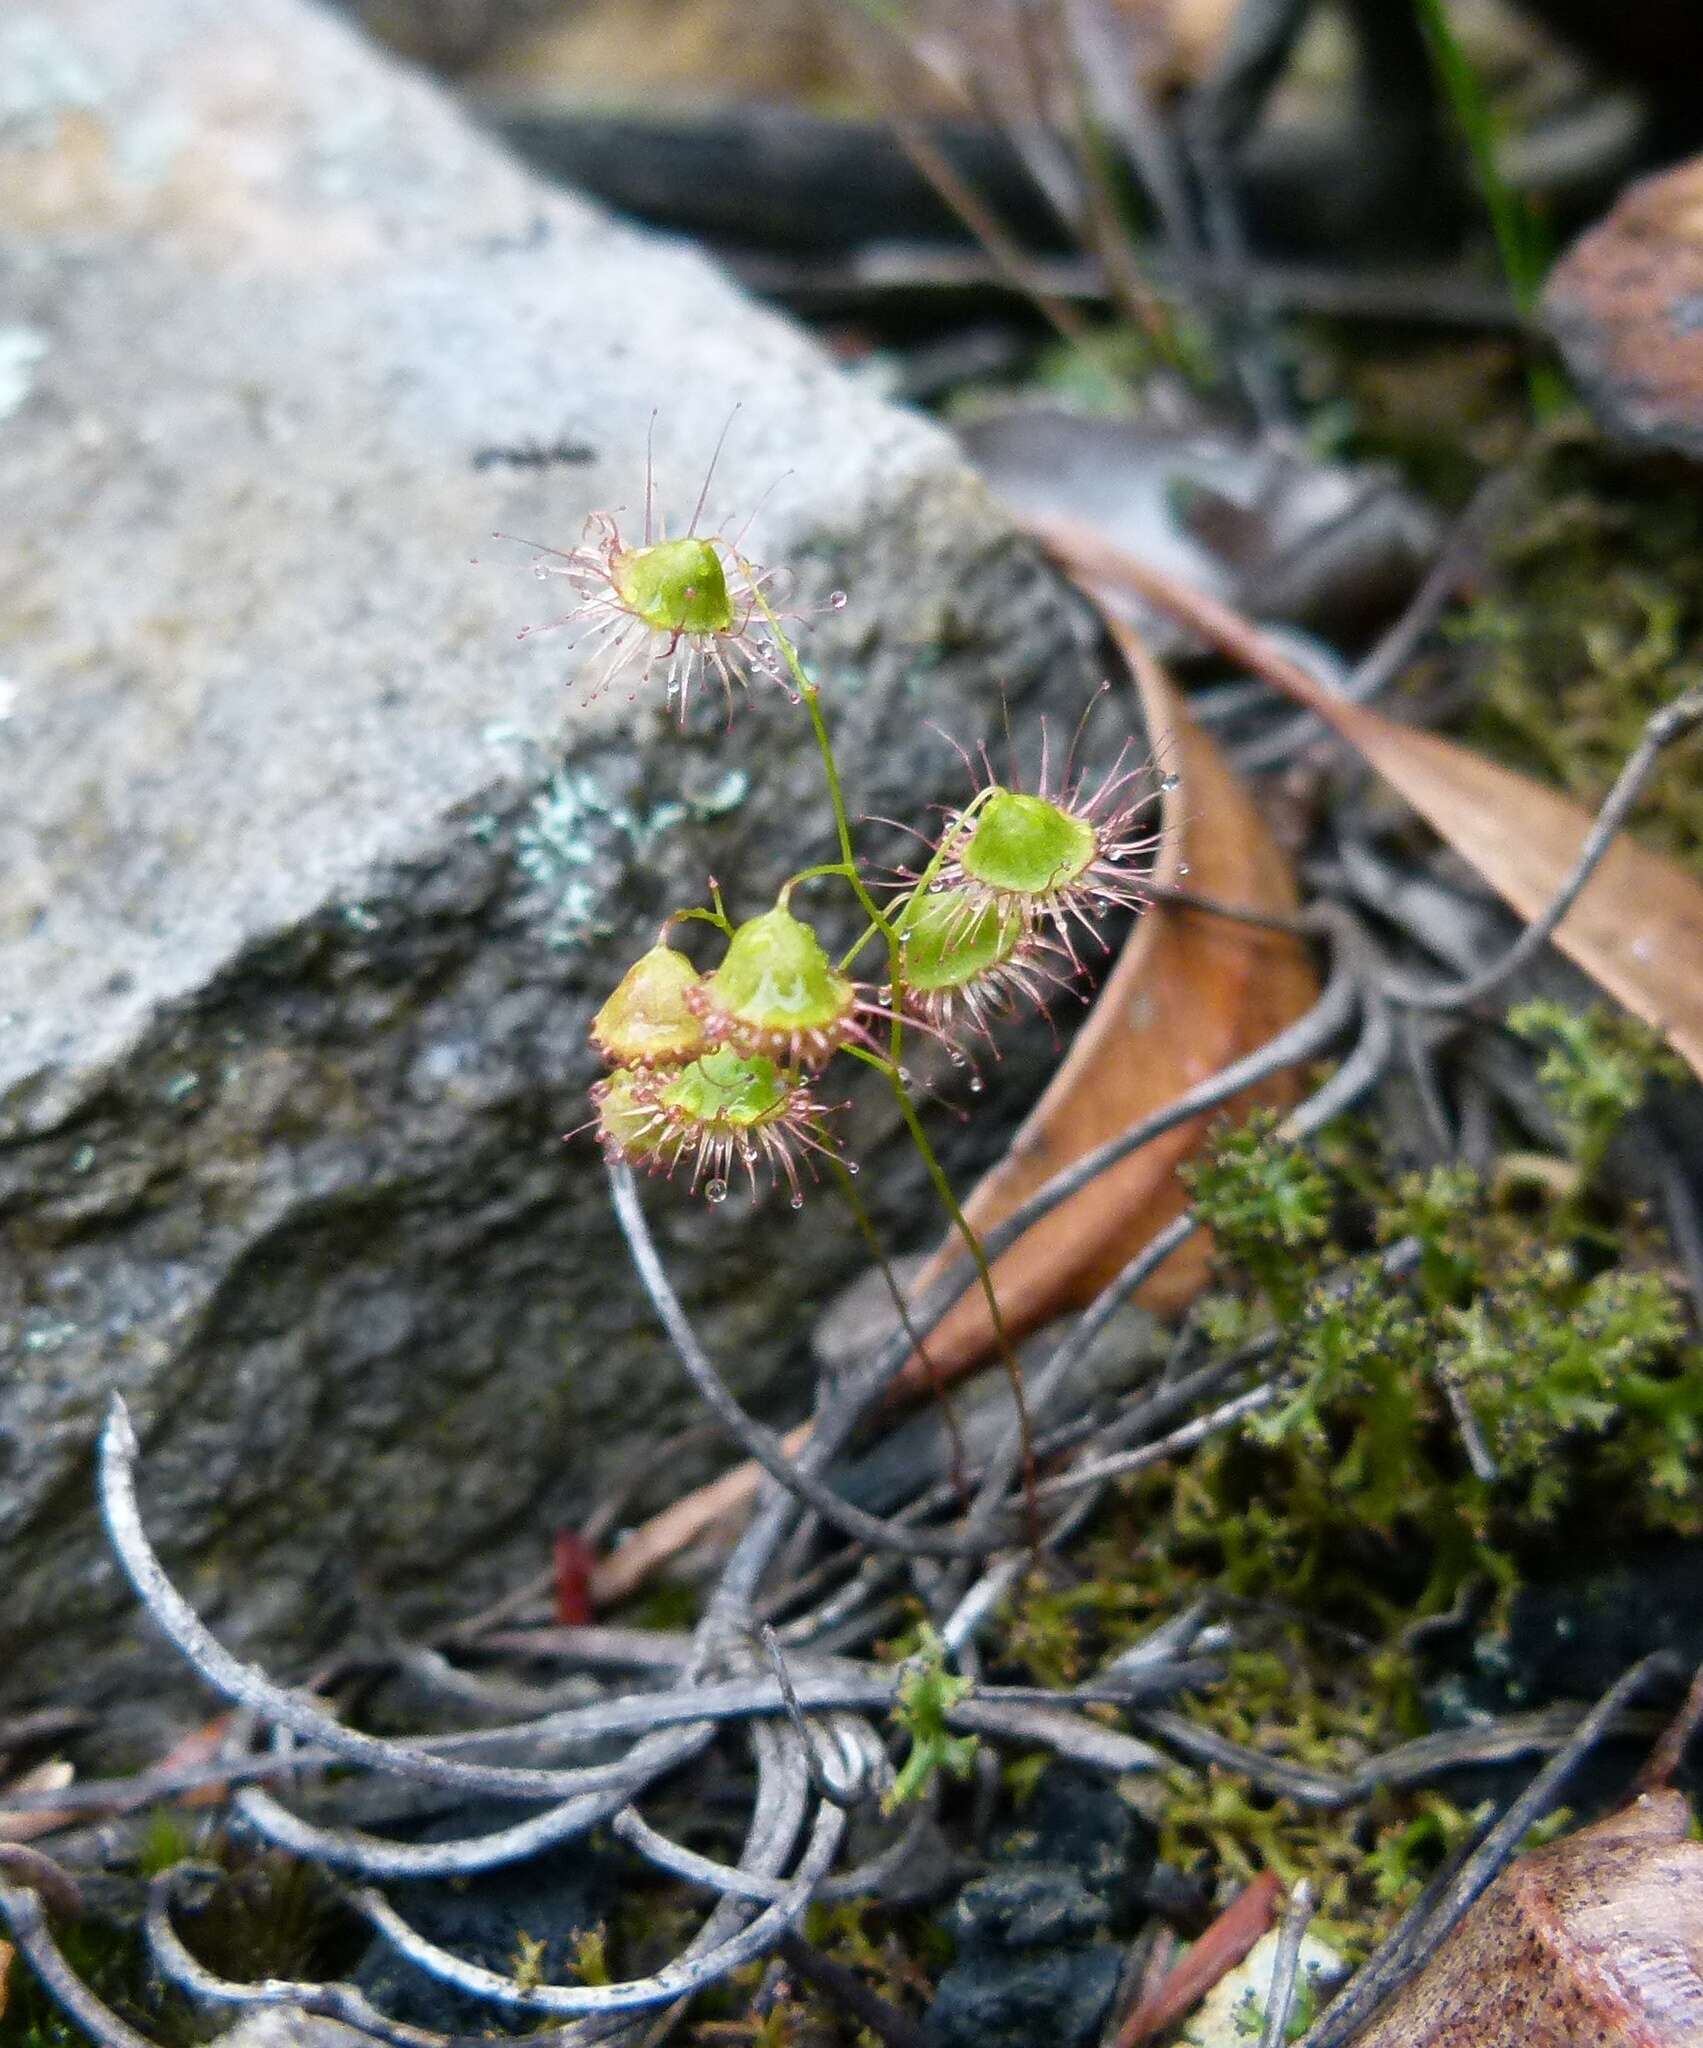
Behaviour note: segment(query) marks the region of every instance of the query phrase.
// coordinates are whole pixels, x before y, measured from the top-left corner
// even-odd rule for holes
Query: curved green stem
[[[842,861],[814,865],[795,872],[786,879],[777,895],[777,905],[782,908],[789,907],[792,890],[798,885],[811,880],[826,877],[837,877],[852,881],[855,877],[855,870]]]
[[[695,907],[671,912],[663,926],[664,933],[672,923],[691,921],[702,921],[710,924],[727,936],[732,937],[735,927],[721,908],[710,909]]]
[[[887,947],[891,1018],[887,1058],[851,1043],[845,1049],[884,1074],[907,1130],[936,1193],[974,1262],[1004,1370],[1012,1388],[1021,1444],[1030,1540],[1038,1548],[1039,1530],[1033,1433],[1020,1371],[1004,1324],[985,1251],[956,1197],[910,1099],[902,1071],[904,989],[901,931],[876,902],[859,872],[838,765],[820,704],[820,694],[766,596],[753,578],[752,594],[808,715],[822,765],[834,818],[841,861],[820,872],[842,871],[872,928],[880,933]],[[943,862],[951,834],[946,834],[915,888],[924,888]],[[960,826],[992,791],[978,792],[957,820]]]
[[[843,1160],[831,1148],[826,1155],[829,1169],[884,1280],[900,1324],[928,1378],[931,1394],[939,1409],[949,1442],[952,1481],[961,1501],[967,1504],[969,1491],[964,1440],[959,1422],[945,1383],[923,1337],[916,1330],[905,1295],[882,1242],[875,1222]]]
[[[961,1207],[915,1109],[900,1071],[876,1054],[852,1044],[845,1049],[884,1075],[913,1145],[954,1228],[972,1259],[993,1329],[1002,1366],[1011,1387],[1019,1431],[1031,1546],[1039,1547],[1035,1452],[1032,1427],[1022,1377],[998,1302],[989,1261],[979,1237]]]

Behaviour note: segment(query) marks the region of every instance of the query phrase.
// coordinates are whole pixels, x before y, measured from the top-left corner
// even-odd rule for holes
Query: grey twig
[[[1517,466],[1493,475],[1482,486],[1454,524],[1434,562],[1395,621],[1345,678],[1340,692],[1347,701],[1364,704],[1378,697],[1408,664],[1481,555],[1488,536],[1508,506],[1520,476]],[[1235,764],[1246,773],[1277,766],[1326,730],[1313,713],[1301,713],[1235,751]]]
[[[924,2048],[925,2037],[921,2028],[869,1987],[859,1976],[820,1951],[792,1929],[779,1940],[777,1952],[793,1973],[823,1995],[833,2008],[849,2013],[890,2048]]]
[[[1304,1879],[1294,1887],[1283,1918],[1266,2005],[1260,2048],[1281,2048],[1285,2041],[1297,1984],[1297,1969],[1302,1942],[1312,1916],[1314,1903],[1311,1886]]]
[[[1500,958],[1478,972],[1456,981],[1442,983],[1399,975],[1387,969],[1379,978],[1385,996],[1412,1009],[1453,1010],[1477,1004],[1531,962],[1548,942],[1599,867],[1667,748],[1703,724],[1703,687],[1697,687],[1660,709],[1648,719],[1638,746],[1628,758],[1588,832],[1572,868],[1545,910],[1523,930]]]
[[[35,1892],[56,1912],[72,1918],[79,1917],[83,1910],[82,1894],[74,1879],[51,1856],[21,1843],[0,1842],[0,1878],[10,1878],[15,1886]]]
[[[1077,1466],[1040,1484],[1037,1495],[1043,1503],[1165,1461],[1193,1447],[1275,1401],[1279,1390],[1274,1384],[1253,1388],[1153,1442]]]
[[[794,1877],[780,1897],[765,1908],[742,1932],[732,1935],[713,1954],[669,1964],[650,1978],[606,1986],[525,1985],[452,1954],[411,1927],[383,1895],[366,1889],[355,1894],[355,1904],[394,1948],[427,1974],[466,1993],[511,2010],[573,2016],[635,2011],[693,1994],[773,1947],[777,1938],[803,1914],[837,1852],[846,1824],[842,1809],[826,1803],[819,1807],[810,1842]]]
[[[879,1518],[853,1506],[788,1453],[775,1433],[746,1413],[704,1351],[668,1279],[646,1223],[631,1170],[623,1164],[611,1164],[609,1172],[614,1207],[636,1269],[676,1353],[698,1392],[740,1445],[776,1481],[844,1535],[867,1546],[922,1557],[982,1557],[994,1546],[986,1530],[957,1534],[913,1529],[901,1522]]]
[[[217,1691],[275,1724],[306,1737],[344,1760],[434,1784],[502,1797],[537,1800],[628,1785],[642,1777],[629,1763],[560,1770],[458,1763],[408,1743],[392,1742],[345,1728],[317,1699],[275,1684],[263,1671],[236,1658],[211,1634],[171,1583],[145,1535],[135,1489],[136,1438],[123,1398],[114,1395],[101,1439],[99,1467],[102,1507],[115,1551],[148,1612],[195,1670]]]
[[[759,1633],[786,1711],[801,1749],[813,1788],[822,1800],[842,1806],[853,1803],[869,1789],[863,1773],[850,1782],[830,1764],[825,1765],[818,1751],[815,1734],[806,1720],[773,1626],[765,1622]]]
[[[1434,1882],[1374,1955],[1303,2038],[1298,2048],[1344,2048],[1411,1970],[1417,1957],[1434,1949],[1514,1853],[1525,1831],[1549,1808],[1570,1773],[1611,1724],[1627,1701],[1654,1675],[1677,1669],[1676,1659],[1659,1652],[1635,1665],[1579,1720],[1570,1737],[1461,1863]]]
[[[398,2048],[448,2048],[451,2037],[390,2019],[350,1984],[273,1979],[249,1984],[221,1978],[195,1958],[176,1931],[171,1910],[175,1896],[187,1883],[219,1883],[225,1874],[216,1867],[181,1864],[159,1874],[151,1881],[143,1925],[149,1953],[163,1977],[201,2000],[247,2007],[290,2007],[345,2023]],[[109,2048],[132,2048],[142,2038],[133,2035]]]
[[[1197,1763],[1215,1765],[1243,1776],[1263,1790],[1313,1806],[1332,1808],[1361,1802],[1382,1788],[1417,1783],[1448,1770],[1504,1763],[1544,1750],[1567,1753],[1590,1718],[1563,1707],[1508,1718],[1487,1726],[1445,1731],[1420,1737],[1366,1759],[1353,1771],[1337,1774],[1304,1767],[1239,1744],[1183,1716],[1164,1709],[1139,1714],[1140,1725],[1173,1751]]]
[[[0,1912],[19,1951],[25,1956],[43,1986],[65,2014],[79,2026],[99,2048],[154,2048],[154,2044],[124,2021],[88,1987],[69,1964],[51,1933],[42,1901],[35,1890],[19,1885],[0,1884]]]

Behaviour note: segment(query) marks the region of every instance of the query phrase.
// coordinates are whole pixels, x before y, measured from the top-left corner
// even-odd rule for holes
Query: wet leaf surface
[[[1400,723],[1371,708],[1334,697],[1264,636],[1211,599],[1160,585],[1143,564],[1085,530],[1054,521],[1045,530],[1056,551],[1087,579],[1124,583],[1156,601],[1189,603],[1192,625],[1267,681],[1313,711],[1354,747],[1522,918],[1533,919],[1553,900],[1573,867],[1593,821],[1590,813],[1543,785],[1444,737]],[[1601,987],[1663,1035],[1699,1074],[1703,1074],[1703,882],[1622,833],[1558,928],[1554,944]]]

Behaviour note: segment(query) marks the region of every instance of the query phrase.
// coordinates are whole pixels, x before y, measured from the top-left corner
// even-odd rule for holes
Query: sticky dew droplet
[[[724,1180],[717,1178],[709,1181],[703,1190],[705,1200],[713,1205],[718,1205],[726,1200],[728,1193],[728,1185]]]
[[[970,1077],[968,1085],[971,1092],[977,1094],[983,1092],[985,1085],[982,1077],[977,1073]]]
[[[829,595],[828,602],[829,609],[836,612],[843,611],[848,603],[848,594],[842,590],[836,590]]]
[[[796,1191],[790,1197],[789,1207],[795,1211],[803,1209],[804,1199],[802,1192]]]
[[[1160,789],[1168,794],[1181,786],[1181,776],[1175,773],[1170,773],[1161,778]]]

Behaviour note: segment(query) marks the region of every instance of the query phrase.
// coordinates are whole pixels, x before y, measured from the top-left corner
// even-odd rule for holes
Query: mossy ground
[[[1192,1598],[1210,1594],[1236,1622],[1225,1682],[1190,1699],[1183,1711],[1225,1737],[1321,1770],[1344,1771],[1427,1728],[1417,1622],[1465,1606],[1487,1616],[1534,1573],[1564,1563],[1567,1527],[1613,1525],[1617,1538],[1703,1531],[1703,1373],[1660,1228],[1601,1184],[1606,1143],[1654,1064],[1648,1042],[1619,1024],[1531,1012],[1523,1026],[1540,1041],[1569,1153],[1555,1176],[1404,1175],[1367,1125],[1336,1132],[1310,1155],[1285,1150],[1260,1129],[1226,1143],[1196,1178],[1224,1249],[1220,1291],[1196,1315],[1201,1345],[1221,1349],[1277,1323],[1286,1399],[1258,1425],[1126,1485],[1069,1555],[1018,1587],[988,1654],[993,1673],[1068,1686]],[[1394,455],[1419,486],[1460,504],[1485,466],[1524,455],[1528,479],[1495,542],[1485,578],[1426,667],[1430,683],[1471,683],[1461,729],[1470,742],[1594,807],[1654,709],[1703,677],[1703,500],[1692,472],[1614,454],[1577,425],[1533,440],[1517,353],[1502,343],[1456,344],[1332,367],[1338,413],[1318,412],[1321,433],[1352,453]],[[1129,1788],[1158,1829],[1161,1855],[1223,1900],[1261,1868],[1314,1883],[1321,1931],[1360,1957],[1476,1824],[1477,1801],[1428,1788],[1389,1789],[1335,1811],[1257,1792],[1231,1772],[1180,1767]],[[234,1976],[315,1974],[338,1965],[345,1936],[314,1886],[278,1860],[230,1853],[237,1879],[193,1931],[198,1952]],[[809,1936],[901,2008],[917,2014],[950,1955],[934,1913],[848,1904],[814,1911]],[[62,1932],[70,1959],[123,2017],[166,2048],[190,2048],[218,2027],[152,1981],[133,1926],[97,1918]],[[795,2048],[855,2038],[856,2028],[805,1993],[749,2017],[760,1965],[700,2001],[681,2039]],[[677,1888],[646,1881],[625,1887],[617,1915],[585,1955],[582,1975],[640,1973],[679,1951],[702,1907]],[[1652,783],[1634,818],[1646,843],[1703,866],[1703,743],[1693,739]],[[73,2048],[80,2038],[14,1962],[2,2048]],[[1373,1266],[1380,1249],[1409,1233],[1420,1241],[1416,1270],[1393,1286]],[[664,1627],[692,1620],[689,1596],[664,1586],[636,1618]],[[1497,1467],[1494,1481],[1475,1472],[1460,1435],[1463,1404]],[[1010,1759],[1005,1791],[1019,1808],[1043,1760]],[[175,1823],[161,1823],[143,1861],[169,1861]],[[968,1796],[948,1789],[949,1821]]]
[[[199,2048],[232,2022],[230,2012],[203,2011],[159,1979],[150,1964],[138,1923],[143,1879],[188,1857],[221,1865],[228,1877],[185,1928],[199,1956],[217,1972],[245,1982],[270,1977],[292,1978],[341,1970],[351,1957],[350,1927],[322,1876],[280,1852],[263,1851],[208,1828],[206,1816],[163,1810],[150,1815],[118,1881],[124,1887],[123,1903],[95,1904],[81,1921],[55,1925],[55,1937],[72,1967],[121,2019],[162,2048]],[[86,2048],[85,2036],[54,2006],[22,1961],[13,1961],[0,2026],[0,2048]]]
[[[1535,461],[1526,490],[1497,539],[1491,582],[1452,630],[1481,665],[1477,706],[1466,728],[1472,741],[1595,809],[1636,744],[1651,713],[1703,679],[1703,499],[1693,467],[1618,456],[1582,429],[1554,436]],[[1680,744],[1634,810],[1632,825],[1644,842],[1703,869],[1703,747],[1696,738]]]

